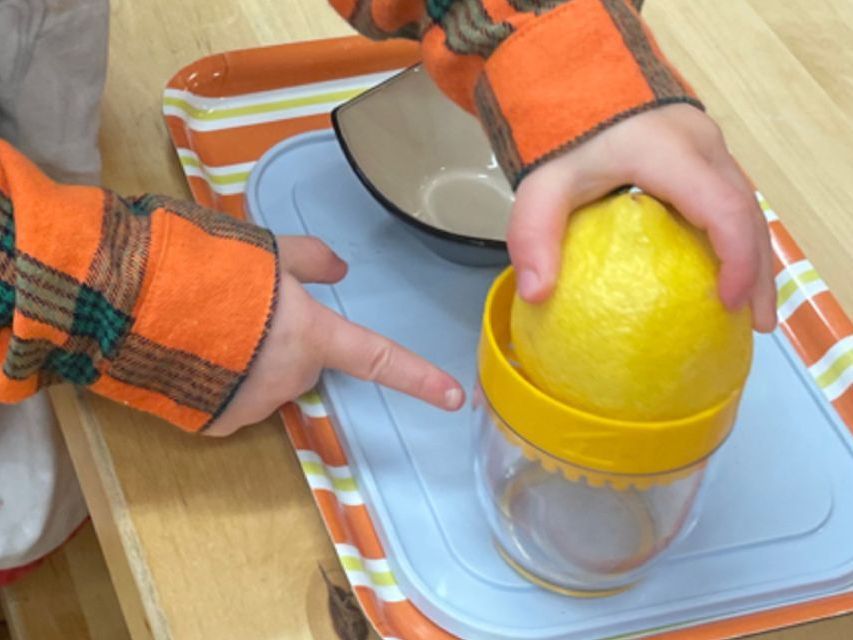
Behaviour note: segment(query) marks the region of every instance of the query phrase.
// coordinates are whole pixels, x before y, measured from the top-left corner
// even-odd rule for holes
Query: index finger
[[[739,309],[749,300],[759,274],[759,258],[757,232],[754,222],[754,209],[757,205],[753,196],[726,180],[718,170],[697,154],[685,151],[674,157],[655,158],[657,162],[646,163],[637,178],[637,186],[669,202],[693,225],[705,231],[721,263],[719,278],[719,295],[729,309]]]
[[[465,396],[460,384],[451,376],[434,365],[396,343],[368,329],[352,323],[318,303],[317,323],[326,337],[324,344],[323,365],[343,372],[363,380],[372,381],[420,399],[442,409],[454,411],[462,406]]]

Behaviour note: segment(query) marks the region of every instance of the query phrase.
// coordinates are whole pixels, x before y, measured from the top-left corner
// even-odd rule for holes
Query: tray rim
[[[374,628],[386,638],[453,638],[426,617],[399,591],[364,503],[348,506],[347,491],[336,485],[342,469],[348,469],[344,451],[317,393],[311,393],[281,409],[288,437],[295,448],[325,526],[361,606]],[[299,68],[312,82],[278,86],[300,88],[337,78],[343,80],[356,76],[334,64],[344,57],[351,61],[362,55],[369,63],[368,73],[384,66],[386,71],[399,71],[417,61],[417,48],[410,43],[377,43],[355,36],[225,52],[203,58],[184,67],[169,81],[164,92],[163,109],[168,131],[195,200],[206,206],[220,209],[244,218],[242,192],[223,195],[215,190],[217,174],[206,170],[192,143],[199,133],[191,127],[191,119],[176,113],[172,92],[208,97],[236,98],[264,90],[262,82],[276,76],[271,67],[281,73]],[[853,434],[853,385],[845,383],[848,371],[843,360],[853,342],[853,324],[761,193],[757,194],[773,237],[776,280],[784,301],[798,302],[780,321],[782,331],[815,379],[833,372],[833,365],[841,362],[841,392],[835,397],[826,396],[842,421]],[[632,637],[652,637],[669,640],[716,640],[757,633],[853,612],[853,593],[843,593],[744,615],[670,629],[646,630]],[[324,117],[300,115],[280,118],[294,125],[294,132],[270,142],[269,147],[289,137],[313,130],[331,128],[330,107]],[[259,87],[252,92],[228,90],[238,73],[256,73]],[[241,132],[251,131],[251,126],[242,126]],[[217,129],[207,129],[207,133],[222,133]]]

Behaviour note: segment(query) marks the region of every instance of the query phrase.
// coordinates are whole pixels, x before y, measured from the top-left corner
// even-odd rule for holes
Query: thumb
[[[549,296],[554,288],[560,267],[562,238],[571,208],[569,193],[556,172],[536,171],[522,181],[517,191],[509,223],[507,241],[511,258],[517,274],[518,291],[521,297],[529,302],[541,302]]]
[[[507,239],[511,259],[516,270],[519,293],[524,300],[534,303],[541,302],[548,298],[555,288],[562,260],[562,242],[568,218],[574,210],[625,185],[628,181],[622,172],[613,170],[588,172],[581,167],[593,165],[607,167],[607,163],[596,159],[597,148],[581,147],[538,168],[522,181],[516,193],[516,198],[511,215]]]
[[[336,283],[346,275],[347,265],[334,251],[318,238],[306,236],[281,236],[277,238],[281,264],[285,270],[289,272],[300,282]]]

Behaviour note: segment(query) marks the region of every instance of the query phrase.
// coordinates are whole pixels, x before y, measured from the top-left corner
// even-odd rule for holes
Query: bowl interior
[[[514,194],[494,157],[486,137],[476,119],[457,106],[440,92],[422,67],[416,66],[340,107],[335,115],[338,134],[362,179],[399,211],[434,229],[469,238],[504,241]]]

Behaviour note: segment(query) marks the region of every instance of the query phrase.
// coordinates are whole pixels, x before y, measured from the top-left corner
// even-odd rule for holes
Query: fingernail
[[[529,299],[536,295],[540,286],[540,279],[537,273],[531,269],[524,269],[519,273],[517,282],[518,290],[522,298]]]
[[[446,391],[444,397],[444,404],[447,409],[452,410],[458,409],[462,402],[463,396],[461,389],[457,388],[453,388]]]
[[[773,311],[766,310],[760,315],[762,316],[760,322],[755,323],[761,325],[756,329],[763,333],[772,333],[777,328],[778,320],[775,310]]]

